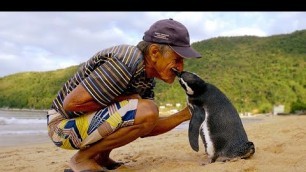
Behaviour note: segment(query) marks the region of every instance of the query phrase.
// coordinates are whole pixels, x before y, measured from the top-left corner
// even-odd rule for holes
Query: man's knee
[[[158,118],[159,112],[157,106],[154,102],[155,101],[144,99],[140,99],[142,100],[139,100],[137,109],[136,113],[135,124],[143,124],[150,125],[152,128],[155,125]]]

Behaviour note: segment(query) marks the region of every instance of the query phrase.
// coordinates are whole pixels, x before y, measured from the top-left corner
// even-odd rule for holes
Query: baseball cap
[[[189,33],[186,27],[181,23],[170,18],[171,19],[166,19],[160,20],[156,22],[144,33],[143,40],[149,42],[164,44],[168,44],[175,52],[184,58],[199,58],[202,56],[190,46],[190,40]]]

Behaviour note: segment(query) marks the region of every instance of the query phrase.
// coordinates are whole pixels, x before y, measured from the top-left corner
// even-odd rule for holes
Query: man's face
[[[159,52],[161,53],[158,53],[160,57],[159,58],[158,57],[155,65],[155,69],[158,74],[157,78],[161,79],[162,80],[167,83],[173,83],[175,79],[176,75],[175,74],[171,69],[171,68],[175,68],[180,71],[183,71],[183,58],[180,56],[168,46],[162,51]]]

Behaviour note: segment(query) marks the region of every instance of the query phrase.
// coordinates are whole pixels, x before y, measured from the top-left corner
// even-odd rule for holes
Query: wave
[[[26,130],[24,131],[0,131],[0,136],[3,135],[26,135],[41,134],[46,134],[47,132],[47,130]]]
[[[46,124],[47,123],[46,119],[27,119],[21,118],[23,119],[12,117],[8,118],[6,117],[0,117],[0,125],[4,125],[19,124],[44,124],[42,123]]]

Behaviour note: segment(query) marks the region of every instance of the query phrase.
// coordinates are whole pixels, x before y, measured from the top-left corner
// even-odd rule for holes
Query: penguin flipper
[[[190,145],[194,151],[198,152],[199,150],[199,145],[198,141],[199,135],[200,127],[205,118],[205,113],[204,109],[196,105],[193,105],[193,108],[190,108],[192,115],[192,116],[190,120],[188,134],[189,141]]]

